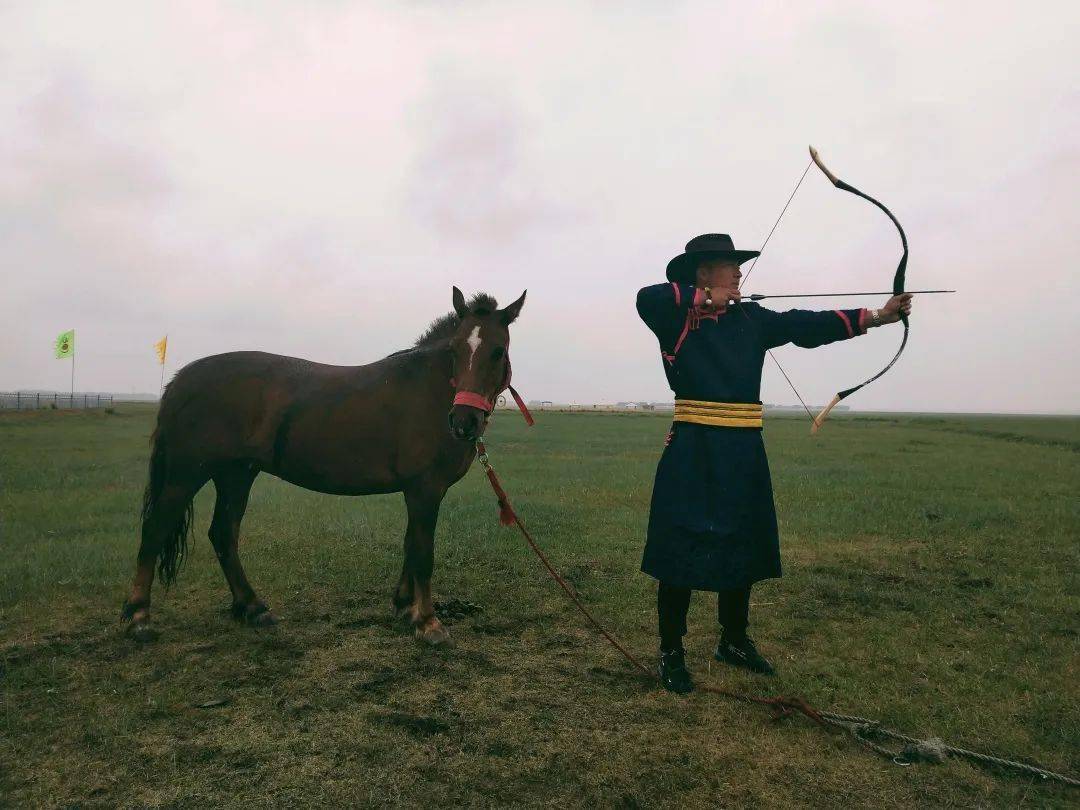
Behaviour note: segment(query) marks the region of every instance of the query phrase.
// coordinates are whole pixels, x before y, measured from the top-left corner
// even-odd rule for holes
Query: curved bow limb
[[[819,154],[815,147],[811,145],[809,148],[809,152],[812,160],[817,166],[826,176],[834,186],[838,186],[842,182],[826,167],[821,159]]]
[[[815,148],[810,145],[809,150],[812,161],[836,188],[849,192],[868,201],[884,212],[897,229],[902,243],[903,253],[895,271],[893,281],[893,295],[901,295],[904,291],[907,264],[909,252],[906,235],[900,223],[888,208],[879,201],[840,179],[826,167]],[[905,349],[909,334],[909,324],[908,317],[902,313],[900,317],[904,327],[904,334],[898,351],[885,367],[867,380],[851,388],[838,392],[826,407],[814,418],[811,433],[817,433],[833,408],[842,400],[884,375],[897,361]]]
[[[824,421],[833,408],[841,401],[839,394],[833,396],[833,398],[812,421],[811,435],[815,435],[821,427]]]

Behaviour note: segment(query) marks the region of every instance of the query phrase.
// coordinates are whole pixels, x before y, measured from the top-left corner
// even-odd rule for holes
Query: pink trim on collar
[[[670,282],[674,293],[675,303],[676,307],[679,307],[681,303],[681,291],[677,282]]]
[[[693,298],[693,308],[695,312],[696,321],[698,322],[702,319],[718,320],[718,316],[726,313],[727,305],[726,301],[719,305],[715,300],[710,310],[706,311],[706,295],[704,290],[700,288],[695,288],[695,292]],[[696,329],[696,324],[691,326]]]

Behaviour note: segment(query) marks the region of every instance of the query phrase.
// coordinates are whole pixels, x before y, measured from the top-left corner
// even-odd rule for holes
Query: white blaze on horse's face
[[[466,341],[471,350],[468,363],[468,369],[471,370],[471,369],[475,355],[480,346],[482,341],[480,337],[480,325],[475,325]]]

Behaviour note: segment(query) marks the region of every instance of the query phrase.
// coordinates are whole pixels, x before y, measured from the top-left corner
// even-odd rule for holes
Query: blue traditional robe
[[[760,428],[726,427],[675,421],[656,471],[642,571],[671,585],[710,591],[744,587],[757,581],[781,576],[779,543],[770,474]],[[773,312],[755,303],[732,304],[717,314],[705,314],[699,306],[701,293],[689,284],[667,283],[641,288],[636,299],[639,315],[659,341],[665,373],[676,399],[729,403],[760,403],[760,384],[765,352],[788,342],[809,349],[864,334],[868,311],[855,310]]]

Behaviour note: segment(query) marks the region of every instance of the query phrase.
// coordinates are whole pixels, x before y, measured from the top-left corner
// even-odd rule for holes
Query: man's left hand
[[[912,307],[912,293],[904,293],[892,297],[879,312],[880,318],[883,323],[894,323],[900,320],[900,315],[910,315]]]

